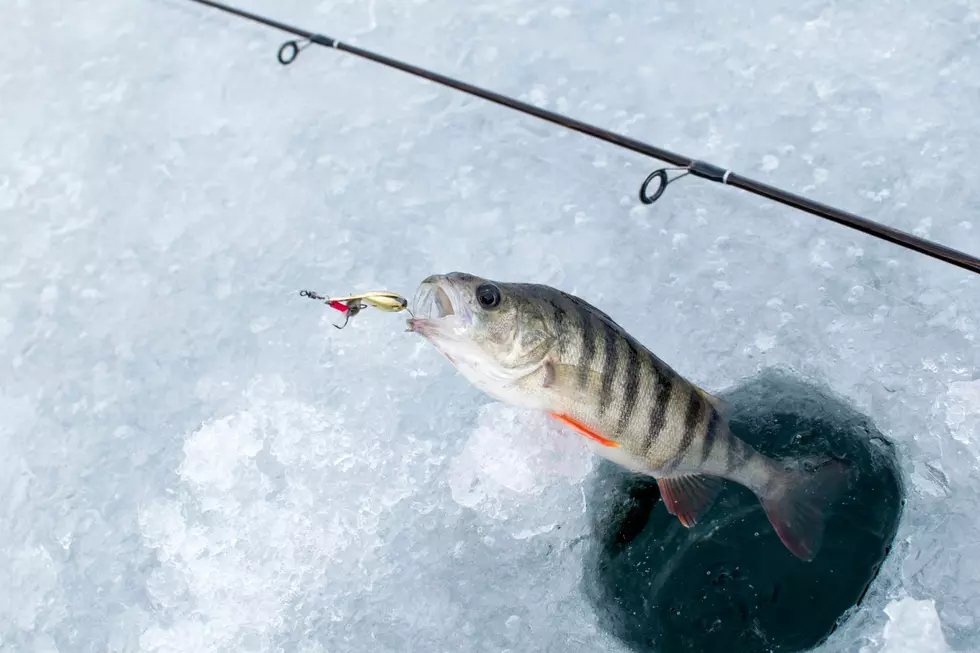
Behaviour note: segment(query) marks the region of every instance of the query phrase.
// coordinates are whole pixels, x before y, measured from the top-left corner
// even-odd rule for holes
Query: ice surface
[[[733,189],[685,178],[651,208],[635,201],[638,184],[657,163],[337,52],[309,48],[285,70],[273,58],[283,36],[176,0],[44,3],[16,0],[5,5],[0,26],[0,489],[0,651],[618,651],[624,647],[599,629],[579,586],[586,526],[582,495],[592,464],[580,443],[543,419],[491,405],[390,315],[371,313],[337,332],[322,308],[295,293],[390,288],[407,294],[429,273],[461,269],[493,277],[558,284],[602,307],[681,372],[711,390],[726,388],[766,367],[786,367],[849,398],[898,444],[911,495],[896,546],[861,609],[826,643],[825,651],[916,651],[922,630],[939,629],[954,652],[980,649],[980,437],[979,280],[963,271]],[[974,253],[980,252],[977,178],[980,9],[974,0],[685,2],[432,1],[242,2],[246,6],[741,172]]]

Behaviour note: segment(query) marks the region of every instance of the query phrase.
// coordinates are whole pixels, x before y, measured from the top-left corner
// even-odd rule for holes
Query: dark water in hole
[[[836,628],[844,611],[859,603],[890,548],[902,512],[904,491],[893,448],[865,417],[816,388],[784,374],[768,374],[725,394],[733,432],[768,456],[829,455],[845,460],[858,471],[848,493],[829,510],[823,548],[810,564],[796,559],[780,542],[754,494],[730,481],[701,524],[688,530],[664,509],[656,483],[604,461],[590,490],[594,541],[586,563],[584,587],[603,628],[638,652],[758,653],[805,651],[822,643]]]

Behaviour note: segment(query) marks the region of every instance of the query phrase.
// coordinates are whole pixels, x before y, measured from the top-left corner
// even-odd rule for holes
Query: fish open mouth
[[[419,286],[414,302],[413,316],[418,319],[436,320],[456,315],[450,295],[438,282],[427,280]]]
[[[457,311],[454,305],[451,287],[447,287],[440,277],[434,276],[426,279],[420,284],[413,301],[412,318],[407,321],[408,331],[416,333],[431,340],[436,339],[446,339],[453,331],[453,327],[460,327],[459,321],[462,317]]]

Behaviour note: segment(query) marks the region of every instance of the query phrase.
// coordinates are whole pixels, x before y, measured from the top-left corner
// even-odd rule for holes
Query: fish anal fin
[[[669,513],[678,517],[679,521],[687,528],[694,526],[707,511],[724,486],[722,479],[715,477],[696,474],[657,479],[663,500]]]
[[[604,437],[575,419],[563,414],[550,412],[549,415],[559,421],[570,427],[580,434],[601,444],[607,447],[616,448],[621,447],[619,443]]]

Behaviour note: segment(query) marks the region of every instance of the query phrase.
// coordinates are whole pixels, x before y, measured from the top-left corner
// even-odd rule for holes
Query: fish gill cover
[[[588,494],[603,472],[579,439],[538,416],[488,402],[424,344],[402,332],[401,316],[374,315],[337,332],[296,290],[313,286],[345,293],[385,287],[406,291],[432,272],[455,269],[556,285],[599,306],[688,378],[713,392],[738,386],[768,368],[780,368],[845,400],[892,442],[908,496],[893,548],[860,605],[819,651],[970,651],[979,645],[980,390],[977,285],[968,273],[746,194],[707,184],[689,184],[647,207],[634,196],[649,161],[363,61],[324,52],[284,69],[275,62],[276,34],[176,2],[83,1],[67,4],[8,2],[0,26],[0,456],[0,651],[624,651],[632,645],[615,634],[586,591],[595,536]],[[715,162],[969,252],[980,251],[974,155],[980,145],[976,6],[970,2],[668,2],[546,3],[520,0],[464,5],[443,0],[303,3],[254,0],[248,8],[310,26],[538,104]]]

